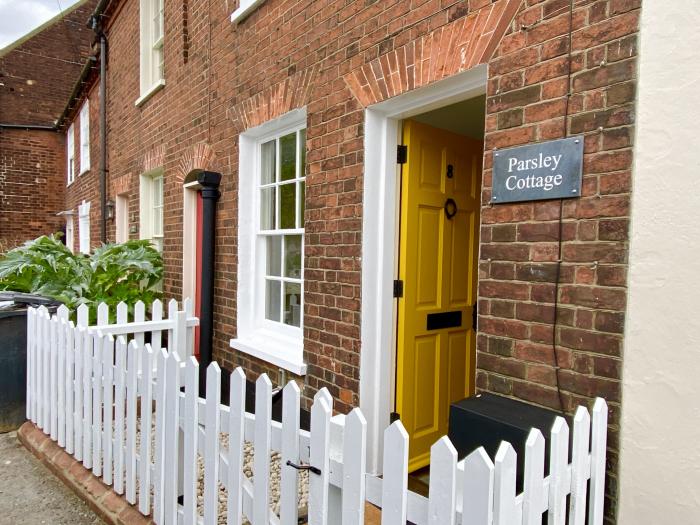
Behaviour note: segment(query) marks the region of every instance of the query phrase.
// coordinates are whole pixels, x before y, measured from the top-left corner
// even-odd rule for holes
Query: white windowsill
[[[240,22],[266,0],[241,0],[241,6],[232,13],[230,18],[232,23]]]
[[[148,99],[165,86],[165,79],[160,79],[150,88],[137,99],[134,104],[138,107],[148,100]]]
[[[90,171],[90,167],[88,166],[86,169],[82,170],[79,174],[79,176],[81,176],[86,173]]]
[[[265,361],[289,371],[297,375],[302,376],[306,374],[307,365],[303,361],[303,344],[301,340],[289,338],[266,330],[260,330],[249,337],[230,339],[230,346],[234,349]]]

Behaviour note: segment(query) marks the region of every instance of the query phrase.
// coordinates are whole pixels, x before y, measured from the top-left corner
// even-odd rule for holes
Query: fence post
[[[113,481],[113,417],[114,375],[114,348],[115,342],[112,335],[108,334],[104,340],[103,352],[102,356],[103,360],[103,368],[104,380],[103,387],[104,391],[103,398],[104,408],[103,412],[104,428],[103,436],[104,440],[103,445],[104,462],[103,477],[105,484],[112,485]]]
[[[517,458],[516,453],[510,443],[506,442],[502,442],[497,452],[495,460],[494,485],[494,525],[510,525],[520,522],[517,512],[515,497],[516,497],[516,478]]]
[[[545,446],[544,438],[541,432],[537,429],[532,428],[526,442],[524,470],[523,518],[523,525],[541,525],[542,521],[542,513],[546,508],[545,504],[544,481]]]
[[[34,360],[33,349],[33,336],[34,316],[35,310],[31,306],[27,310],[26,354],[27,355],[26,384],[26,389],[25,398],[26,400],[25,415],[28,420],[33,420],[33,414],[32,409],[34,396],[33,373]]]
[[[270,450],[271,438],[271,411],[272,385],[267,375],[263,374],[256,380],[254,446],[255,450],[253,470],[253,523],[268,523],[270,510],[269,505]]]
[[[589,472],[589,462],[590,416],[586,408],[579,406],[576,412],[574,420],[572,455],[572,474],[570,506],[570,525],[584,525],[586,516],[586,503],[587,483]]]
[[[564,525],[566,518],[566,498],[570,489],[570,481],[568,469],[569,428],[563,417],[557,417],[551,431],[550,446],[550,475],[548,525]]]
[[[141,433],[139,475],[140,482],[139,491],[139,510],[142,514],[146,515],[150,513],[151,492],[151,460],[152,452],[151,448],[152,424],[152,398],[153,350],[151,346],[147,344],[142,354],[141,398]]]
[[[143,347],[138,344],[135,339],[129,343],[127,350],[127,373],[126,390],[127,394],[126,413],[126,451],[125,458],[126,480],[126,499],[131,504],[136,503],[136,470],[137,466],[136,457],[137,404],[137,381],[138,357]]]
[[[74,426],[75,422],[74,405],[74,399],[75,383],[74,379],[75,361],[75,326],[72,321],[65,321],[65,354],[66,358],[65,379],[65,435],[66,451],[70,454],[74,454]]]
[[[343,457],[342,506],[342,524],[364,524],[365,491],[366,445],[367,423],[360,409],[356,407],[346,416],[343,439]]]
[[[299,437],[300,415],[300,390],[295,381],[290,381],[284,388],[283,393],[282,436],[280,498],[280,519],[282,525],[296,525],[298,521],[298,470],[286,464],[288,461],[295,464],[299,464]]]
[[[114,409],[115,415],[114,422],[115,426],[114,435],[115,444],[114,461],[114,490],[119,494],[124,494],[124,427],[126,398],[125,373],[127,361],[127,344],[126,340],[123,336],[119,336],[116,341],[114,374],[115,384],[115,398]]]

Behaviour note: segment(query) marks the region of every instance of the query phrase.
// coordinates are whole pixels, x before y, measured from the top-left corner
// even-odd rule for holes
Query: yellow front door
[[[414,121],[405,121],[403,127],[403,142],[407,147],[407,160],[402,171],[399,268],[399,277],[403,282],[403,297],[398,300],[396,410],[409,435],[409,471],[428,465],[430,446],[448,431],[449,404],[472,394],[474,387],[475,331],[472,326],[472,315],[476,297],[482,142]]]

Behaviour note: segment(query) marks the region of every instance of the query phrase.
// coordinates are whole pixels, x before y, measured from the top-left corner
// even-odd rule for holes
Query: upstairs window
[[[74,127],[72,124],[68,129],[67,133],[66,146],[67,170],[67,186],[73,183],[75,179],[75,167],[74,158],[75,154],[74,141]]]
[[[144,101],[157,90],[164,85],[164,0],[140,0],[140,97],[136,102],[137,106]]]
[[[89,126],[89,100],[86,99],[80,112],[80,174],[84,173],[90,169],[90,140],[89,133],[90,135]]]

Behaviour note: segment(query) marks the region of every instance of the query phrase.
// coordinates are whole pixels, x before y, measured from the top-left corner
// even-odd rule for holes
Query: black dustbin
[[[17,429],[26,419],[26,344],[27,326],[26,317],[27,307],[45,305],[53,314],[61,303],[49,298],[40,296],[15,292],[0,292],[0,433]]]

